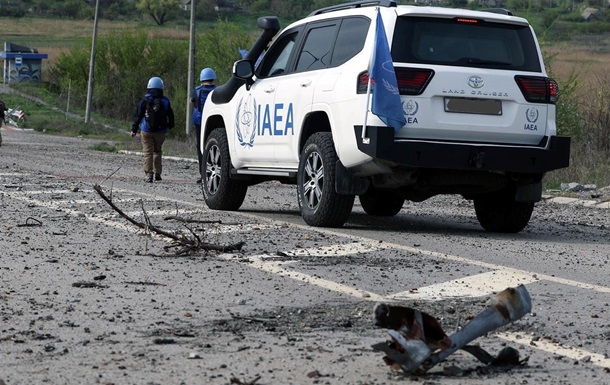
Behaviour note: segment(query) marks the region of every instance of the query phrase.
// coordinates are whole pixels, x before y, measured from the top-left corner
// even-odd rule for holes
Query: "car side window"
[[[350,18],[345,18],[342,22],[338,33],[331,64],[333,67],[343,64],[353,57],[363,49],[364,45],[371,21],[370,19],[361,17],[352,17]]]
[[[331,63],[332,50],[335,39],[337,25],[336,23],[313,27],[308,31],[296,65],[296,72],[315,70],[329,67]]]
[[[290,58],[295,45],[295,43],[298,33],[294,32],[280,38],[265,55],[260,67],[261,69],[257,76],[263,78],[277,76],[285,73],[288,67]]]

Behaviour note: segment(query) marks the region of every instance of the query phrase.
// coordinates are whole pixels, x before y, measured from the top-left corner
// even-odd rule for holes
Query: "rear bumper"
[[[543,173],[557,169],[568,167],[570,155],[570,137],[554,136],[548,138],[548,147],[503,146],[482,144],[463,144],[423,141],[416,141],[400,139],[395,142],[393,129],[388,127],[367,126],[366,136],[371,139],[369,144],[364,144],[361,138],[362,126],[353,126],[359,150],[376,159],[386,160],[401,165],[416,168],[430,168],[434,169],[496,171],[520,173]]]

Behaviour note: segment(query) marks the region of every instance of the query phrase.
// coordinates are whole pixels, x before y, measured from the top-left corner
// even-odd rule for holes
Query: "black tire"
[[[201,186],[205,202],[209,208],[219,210],[238,210],[244,201],[247,191],[248,185],[241,181],[231,180],[230,175],[231,163],[227,138],[224,129],[215,129],[210,134],[205,143],[203,154],[203,164],[201,164],[201,168],[202,181]]]
[[[302,217],[308,225],[319,227],[341,227],[347,220],[353,207],[355,196],[337,194],[335,190],[335,171],[337,156],[332,138],[332,134],[328,132],[320,132],[312,135],[307,141],[301,154],[299,164],[297,179],[297,189],[298,201]]]
[[[474,205],[477,218],[480,224],[486,231],[502,233],[517,233],[527,226],[533,212],[534,202],[516,202],[514,199],[514,194],[500,193],[480,198],[474,199]]]
[[[392,191],[370,188],[366,193],[359,196],[360,202],[364,210],[368,215],[379,216],[393,216],[399,213],[403,206],[405,199],[400,195]]]

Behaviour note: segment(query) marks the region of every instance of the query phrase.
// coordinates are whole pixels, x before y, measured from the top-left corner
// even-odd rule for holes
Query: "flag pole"
[[[369,108],[371,99],[370,94],[371,96],[371,86],[370,69],[369,72],[369,77],[367,87],[366,99],[367,98],[366,108],[363,126],[362,132],[362,136],[361,134],[363,144],[369,144],[371,139],[366,136],[367,124],[369,112]]]
[[[366,135],[368,120],[369,110],[371,99],[370,95],[371,95],[372,82],[371,81],[371,70],[374,59],[375,51],[375,47],[373,47],[369,63],[368,72],[368,78],[366,98],[367,98],[366,108],[364,120],[361,137],[363,144],[370,144],[370,139]],[[377,26],[375,26],[375,31],[374,45],[376,41]],[[376,7],[376,11],[379,12],[379,7]]]

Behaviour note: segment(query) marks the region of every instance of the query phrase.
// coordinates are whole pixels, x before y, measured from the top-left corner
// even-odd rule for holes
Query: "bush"
[[[610,70],[604,69],[590,74],[592,84],[596,84],[596,88],[583,93],[581,100],[581,106],[582,114],[584,118],[585,126],[582,130],[581,137],[586,148],[592,151],[604,152],[610,156],[610,85],[607,80],[610,79]]]
[[[576,67],[572,68],[567,78],[561,79],[556,76],[552,68],[554,63],[555,55],[550,56],[545,51],[544,58],[547,72],[550,77],[557,81],[559,88],[559,99],[556,105],[556,118],[557,130],[560,135],[570,136],[576,139],[580,136],[582,124],[582,115],[579,107],[581,102],[578,97],[578,93],[580,84],[580,78]]]
[[[235,61],[241,58],[238,48],[249,49],[253,43],[253,39],[247,31],[225,20],[218,19],[211,29],[206,30],[199,35],[196,43],[195,66],[195,76],[197,84],[200,70],[206,67],[210,67],[214,69],[218,78],[216,83],[220,84],[228,80],[231,75],[233,65]]]
[[[92,106],[96,112],[119,119],[131,120],[137,103],[146,91],[146,84],[151,76],[160,76],[166,85],[165,94],[172,99],[179,84],[184,81],[183,71],[186,66],[188,47],[187,42],[179,41],[170,42],[154,36],[149,36],[143,29],[132,33],[112,34],[99,38],[97,42]],[[69,52],[61,54],[55,64],[50,70],[52,81],[59,85],[62,95],[67,95],[69,88],[74,104],[82,108],[86,102],[88,84],[91,40],[89,39],[82,44],[74,46]],[[184,122],[184,113],[181,120]]]
[[[596,184],[600,187],[610,185],[610,85],[606,82],[610,75],[610,70],[601,70],[591,73],[578,74],[575,66],[565,80],[556,79],[559,83],[560,96],[557,106],[557,123],[559,135],[572,136],[570,167],[549,173],[545,179],[546,188],[557,188],[561,183],[568,182],[591,183]],[[551,68],[553,58],[546,58],[549,75],[554,76]],[[587,84],[582,83],[587,79]]]
[[[188,41],[164,38],[154,34],[150,34],[143,30],[136,30],[132,33],[114,33],[97,39],[92,110],[100,114],[126,121],[132,121],[137,103],[144,95],[149,77],[160,76],[165,84],[164,94],[170,98],[174,110],[176,127],[186,127],[186,110],[189,99],[187,94],[188,64]],[[220,83],[226,81],[230,76],[234,61],[239,58],[238,48],[249,48],[252,40],[247,32],[228,22],[219,19],[212,28],[202,32],[197,36],[195,62],[195,79],[198,84],[198,72],[204,67],[211,67],[215,69]],[[92,39],[88,38],[80,44],[75,44],[69,51],[61,54],[49,71],[52,83],[57,85],[62,96],[67,97],[69,91],[71,103],[77,108],[84,108],[86,103]],[[170,135],[179,135],[180,130],[173,130]]]

